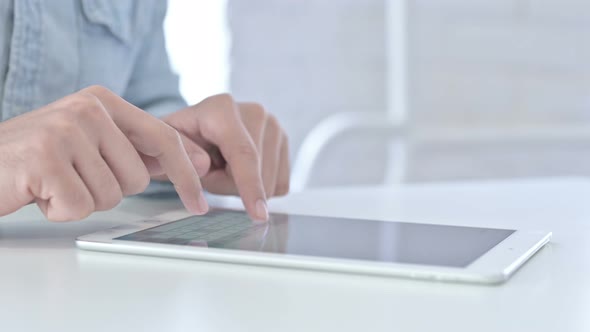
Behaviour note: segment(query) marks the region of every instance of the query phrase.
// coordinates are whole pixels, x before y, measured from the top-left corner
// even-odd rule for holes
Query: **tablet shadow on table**
[[[100,218],[92,218],[88,220],[77,221],[61,223],[51,222],[40,218],[38,219],[22,220],[11,222],[0,222],[0,248],[52,249],[53,248],[71,248],[75,247],[75,241],[77,237],[117,226],[121,223]]]

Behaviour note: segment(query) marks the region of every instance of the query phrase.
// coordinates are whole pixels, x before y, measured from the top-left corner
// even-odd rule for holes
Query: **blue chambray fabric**
[[[42,106],[87,86],[97,84],[107,87],[130,102],[155,115],[160,116],[186,106],[179,93],[177,76],[171,71],[166,51],[162,25],[166,10],[167,1],[157,0],[2,0],[0,6],[0,111],[3,121]]]
[[[90,85],[98,84],[107,87],[133,104],[158,117],[187,106],[179,93],[177,76],[171,71],[165,45],[163,26],[167,3],[163,0],[0,0],[0,120],[6,120],[42,106]],[[169,191],[169,186],[152,184],[148,192]]]

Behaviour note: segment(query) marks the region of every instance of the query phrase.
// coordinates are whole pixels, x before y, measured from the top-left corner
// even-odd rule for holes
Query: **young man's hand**
[[[262,220],[267,218],[266,198],[284,195],[289,191],[290,172],[287,136],[274,116],[266,112],[260,105],[253,103],[236,103],[227,93],[210,97],[198,104],[179,111],[162,119],[180,132],[186,149],[200,176],[204,188],[210,192],[221,194],[239,194],[242,198],[245,208],[254,219]]]
[[[119,203],[123,197],[144,191],[151,178],[171,180],[187,210],[196,214],[207,213],[208,207],[202,191],[201,182],[209,192],[223,194],[239,194],[250,216],[257,220],[266,220],[268,216],[266,201],[268,197],[287,194],[289,187],[288,139],[275,118],[258,105],[251,103],[235,103],[229,95],[213,96],[196,105],[171,114],[162,121],[130,104],[105,88],[93,86],[34,111],[0,123],[0,215],[7,214],[35,201],[47,218],[56,221],[76,220],[84,218],[94,211],[111,209]]]
[[[7,214],[35,201],[47,218],[56,221],[76,220],[84,218],[94,211],[110,209],[117,205],[124,196],[142,192],[149,183],[150,175],[166,174],[173,184],[187,209],[196,214],[206,213],[208,207],[203,195],[199,178],[176,130],[164,122],[130,104],[104,88],[94,86],[83,90],[39,109],[0,123],[0,215]]]

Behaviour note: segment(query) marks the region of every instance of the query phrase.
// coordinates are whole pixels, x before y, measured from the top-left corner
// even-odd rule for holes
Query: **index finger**
[[[162,121],[134,106],[105,88],[94,86],[81,91],[89,93],[98,98],[113,120],[138,151],[148,156],[156,158],[169,179],[173,184],[183,203],[190,212],[197,214],[203,214],[207,212],[208,206],[203,194],[199,178],[183,146],[180,136],[176,130]]]
[[[266,197],[261,174],[260,158],[256,148],[255,144],[241,120],[236,110],[217,110],[214,114],[219,114],[222,118],[220,119],[216,117],[207,118],[207,121],[215,121],[215,124],[208,124],[208,127],[215,127],[215,130],[209,130],[201,131],[204,137],[219,148],[229,167],[233,176],[238,191],[246,209],[252,218],[256,220],[264,221],[268,220],[268,211],[266,201]]]

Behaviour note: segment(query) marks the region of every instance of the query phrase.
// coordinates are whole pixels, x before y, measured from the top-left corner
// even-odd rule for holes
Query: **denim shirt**
[[[162,0],[2,0],[0,6],[0,117],[5,120],[35,109],[90,85],[98,84],[107,87],[133,104],[157,116],[161,116],[186,106],[179,93],[177,76],[171,71],[165,47],[163,24],[167,2]]]
[[[131,103],[159,117],[187,106],[179,93],[177,76],[171,71],[165,47],[163,25],[167,4],[164,0],[0,0],[0,120],[6,120],[45,105],[85,87],[96,84],[105,86]],[[170,183],[153,181],[145,193],[170,193],[174,190]]]

